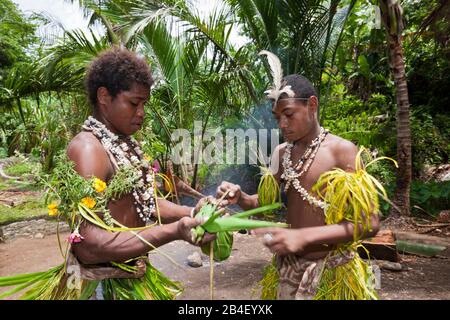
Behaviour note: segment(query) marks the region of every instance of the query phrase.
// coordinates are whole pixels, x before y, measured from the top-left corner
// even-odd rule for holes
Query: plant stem
[[[213,296],[214,290],[214,277],[213,279],[214,271],[214,261],[213,256],[214,258],[213,250],[213,242],[210,242],[210,255],[209,253],[210,259],[210,300],[214,300],[214,294]]]

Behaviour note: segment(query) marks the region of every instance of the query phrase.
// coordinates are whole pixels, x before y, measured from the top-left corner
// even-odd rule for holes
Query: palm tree
[[[118,46],[121,42],[116,32],[117,27],[113,23],[108,17],[108,14],[113,16],[117,9],[116,4],[119,3],[123,5],[127,1],[119,0],[112,1],[94,0],[64,0],[71,3],[78,2],[79,7],[83,10],[84,17],[89,19],[89,26],[92,27],[97,23],[101,25],[105,28],[107,38],[110,43]]]
[[[143,50],[144,54],[151,56],[156,63],[163,79],[162,85],[156,88],[154,97],[159,97],[152,104],[152,111],[157,114],[156,107],[164,105],[164,109],[159,109],[158,120],[168,120],[162,114],[175,114],[170,124],[166,123],[161,125],[167,133],[172,129],[185,128],[194,121],[192,116],[203,120],[202,137],[210,118],[226,115],[217,108],[234,103],[235,109],[242,110],[252,103],[257,104],[263,96],[264,85],[258,84],[257,75],[261,74],[260,64],[255,62],[258,50],[267,49],[277,53],[282,58],[285,73],[301,73],[308,77],[320,88],[321,79],[327,62],[336,48],[345,21],[353,6],[354,0],[340,8],[340,0],[327,1],[313,0],[296,1],[292,0],[224,0],[230,7],[215,11],[206,19],[201,17],[187,1],[164,0],[160,1],[123,1],[119,0],[103,1],[90,0],[78,2],[103,7],[92,11],[101,13],[111,24],[125,45]],[[254,40],[254,44],[248,44],[237,50],[229,43],[229,33],[235,20],[240,21],[247,36]],[[185,33],[175,37],[173,30],[179,26]],[[194,183],[197,166],[194,167]]]
[[[320,97],[323,73],[333,66],[335,59],[335,53],[341,39],[345,23],[354,6],[356,0],[345,1],[337,0],[326,1],[314,0],[225,0],[232,8],[239,20],[243,25],[245,35],[251,39],[256,52],[264,49],[276,53],[280,58],[285,74],[298,73],[303,75],[312,81],[318,89]],[[270,74],[268,65],[264,62],[267,74]]]
[[[168,152],[173,145],[169,135],[173,130],[181,128],[192,130],[194,119],[202,122],[201,134],[202,141],[207,126],[230,113],[235,113],[250,104],[250,99],[256,100],[257,96],[253,87],[252,74],[252,64],[248,63],[250,52],[244,48],[237,50],[230,44],[229,37],[233,22],[232,16],[225,9],[216,9],[207,17],[202,17],[189,3],[180,1],[127,1],[115,0],[101,1],[79,1],[92,7],[91,12],[98,12],[112,25],[116,35],[125,46],[141,52],[149,58],[151,64],[155,65],[154,72],[158,81],[153,91],[149,108],[157,120],[153,125],[165,142]],[[186,182],[188,165],[181,165],[178,169]],[[195,185],[198,166],[194,165],[192,185]],[[96,9],[96,4],[102,8]],[[202,150],[193,150],[198,153]]]
[[[0,92],[0,107],[12,113],[17,113],[22,123],[16,128],[10,136],[10,150],[24,146],[24,151],[29,152],[32,147],[39,145],[44,172],[52,169],[54,156],[75,131],[79,130],[79,121],[87,116],[89,110],[86,100],[79,97],[84,95],[83,80],[86,66],[97,53],[110,46],[106,40],[99,39],[93,33],[90,38],[80,30],[70,31],[65,30],[64,37],[45,50],[40,57],[34,61],[14,65],[3,82]],[[10,130],[2,124],[1,130],[5,132]],[[54,110],[57,105],[59,109],[56,116]]]
[[[118,43],[141,52],[149,58],[151,64],[156,65],[155,73],[160,80],[155,88],[150,107],[157,120],[169,151],[171,146],[169,137],[172,130],[179,128],[192,129],[193,120],[201,119],[203,123],[201,137],[209,124],[215,121],[220,124],[220,120],[230,114],[234,115],[260,101],[265,86],[261,84],[261,63],[255,63],[258,50],[267,49],[280,53],[286,72],[300,72],[311,78],[316,83],[320,82],[329,48],[335,43],[336,31],[343,25],[338,5],[340,1],[332,0],[323,5],[317,0],[296,1],[228,0],[234,11],[217,9],[207,18],[202,17],[187,1],[165,0],[158,1],[142,0],[77,0],[91,20],[100,22],[108,32],[106,38],[89,41],[80,32],[66,33],[69,44],[54,46],[44,61],[42,88],[63,91],[80,91],[85,64],[101,49]],[[234,48],[229,41],[230,31],[236,21],[237,15],[244,24],[248,35],[255,40],[256,46],[248,44],[238,49]],[[181,166],[182,176],[187,179],[186,169]],[[52,73],[62,76],[51,77]],[[174,32],[178,28],[181,32]]]
[[[397,110],[397,158],[399,166],[397,172],[397,184],[393,200],[395,206],[392,210],[393,214],[410,215],[410,188],[412,177],[411,143],[410,116],[410,109],[404,60],[403,55],[402,41],[403,21],[402,9],[399,3],[395,0],[379,0],[382,20],[386,30],[388,39],[390,63],[394,78],[396,90]]]

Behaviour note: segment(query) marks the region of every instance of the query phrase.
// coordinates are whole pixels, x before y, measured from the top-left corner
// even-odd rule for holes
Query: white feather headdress
[[[290,85],[286,85],[282,83],[283,76],[283,72],[279,58],[274,54],[265,50],[259,51],[259,55],[266,55],[268,59],[269,66],[271,70],[271,74],[273,79],[273,85],[269,89],[265,91],[267,98],[272,99],[276,102],[279,98],[282,93],[286,93],[290,97],[295,97],[295,92],[292,90]]]

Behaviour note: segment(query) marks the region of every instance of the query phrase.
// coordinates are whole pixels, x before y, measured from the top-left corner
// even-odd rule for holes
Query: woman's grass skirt
[[[94,293],[100,281],[79,279],[72,274],[68,274],[65,269],[65,265],[62,264],[43,272],[32,273],[0,278],[0,287],[15,286],[14,288],[0,295],[0,299],[7,297],[27,289],[25,293],[18,298],[22,300],[82,300],[89,299]],[[140,278],[107,279],[101,280],[104,299],[127,300],[174,300],[182,291],[180,284],[172,281],[146,261],[146,270],[144,275]]]

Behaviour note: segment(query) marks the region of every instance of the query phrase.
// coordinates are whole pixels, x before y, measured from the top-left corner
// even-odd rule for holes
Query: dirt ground
[[[401,300],[432,299],[443,300],[450,299],[450,266],[449,262],[450,250],[448,249],[438,258],[427,258],[410,255],[401,255],[403,271],[397,272],[382,270],[380,295],[380,299],[393,300]],[[241,234],[235,234],[235,240],[232,255],[228,260],[220,263],[215,263],[214,274],[214,299],[252,299],[259,299],[259,289],[257,283],[262,275],[262,269],[270,260],[271,254],[262,244],[258,237]],[[203,254],[203,267],[193,268],[187,265],[187,256],[196,251],[201,253],[200,249],[181,241],[177,241],[159,248],[165,253],[171,256],[177,264],[171,262],[161,254],[156,252],[149,255],[153,264],[172,279],[180,281],[184,287],[184,292],[177,298],[183,300],[203,300],[210,299],[209,280],[210,275],[209,258]],[[42,271],[63,262],[58,248],[56,235],[49,235],[42,239],[28,239],[18,238],[5,243],[0,243],[0,277],[29,272]],[[4,292],[7,288],[0,288],[0,292]],[[61,237],[66,238],[67,234]]]
[[[437,221],[442,223],[431,227],[435,222],[428,221],[418,222],[409,218],[405,219],[397,217],[393,219],[386,219],[382,224],[385,229],[405,231],[430,235],[439,237],[448,243],[447,249],[436,258],[429,258],[410,255],[401,255],[402,271],[395,271],[381,270],[381,287],[379,291],[380,298],[386,300],[408,300],[427,299],[445,300],[450,299],[450,221]],[[214,299],[259,299],[259,291],[258,282],[261,278],[263,269],[269,262],[272,256],[266,247],[262,245],[261,239],[245,234],[235,233],[232,256],[224,262],[215,263],[214,274]],[[177,298],[183,300],[203,300],[210,299],[210,277],[209,258],[201,253],[200,249],[182,241],[176,241],[158,249],[170,256],[176,263],[170,261],[160,253],[154,252],[150,254],[150,259],[154,266],[174,280],[181,281],[185,291]],[[32,272],[43,271],[63,262],[57,242],[57,235],[47,235],[42,239],[16,238],[0,244],[0,277]],[[0,193],[1,204],[12,206],[27,201],[26,196],[39,198],[38,194],[31,192],[5,190]],[[198,268],[188,266],[187,257],[197,250],[202,256],[203,266]],[[0,293],[7,291],[10,288],[0,288]],[[63,241],[67,238],[68,234],[61,234]],[[20,294],[16,294],[12,299],[17,298]]]

